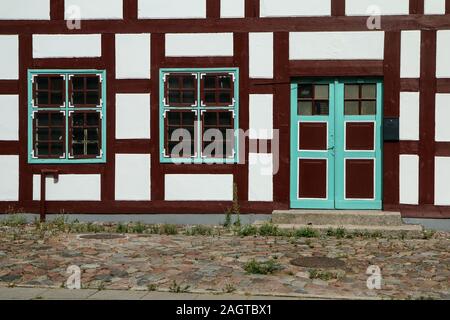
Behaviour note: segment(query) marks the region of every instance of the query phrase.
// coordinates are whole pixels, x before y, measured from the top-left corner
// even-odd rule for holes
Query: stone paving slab
[[[41,238],[33,234],[7,234],[0,229],[0,287],[17,286],[28,286],[46,288],[61,288],[68,279],[67,267],[78,266],[81,271],[81,285],[85,289],[126,290],[138,291],[135,295],[152,298],[150,290],[170,292],[174,286],[195,296],[200,293],[221,294],[227,292],[247,296],[270,295],[300,298],[317,297],[357,297],[367,299],[450,299],[450,235],[443,233],[427,240],[418,239],[326,238],[297,239],[266,237],[252,237],[220,236],[152,235],[142,236],[130,233],[127,238],[104,240],[81,239],[75,234],[60,234]],[[292,265],[291,260],[300,257],[325,257],[342,260],[346,266],[337,269],[305,268]],[[262,262],[272,261],[277,267],[272,274],[263,275],[247,273],[244,267],[251,260]],[[378,266],[382,274],[382,285],[380,290],[370,290],[367,286],[367,268],[372,265]]]
[[[141,291],[135,291],[115,290],[103,290],[99,291],[96,291],[93,295],[89,296],[89,300],[139,300],[144,298],[148,293],[149,292]]]
[[[94,289],[80,290],[72,290],[61,288],[59,289],[49,289],[36,297],[33,299],[56,300],[82,300],[89,299],[99,291]]]
[[[41,297],[48,289],[44,288],[0,288],[0,300],[28,300],[33,299],[37,297]]]

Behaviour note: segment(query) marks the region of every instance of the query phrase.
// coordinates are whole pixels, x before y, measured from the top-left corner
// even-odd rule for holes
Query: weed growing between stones
[[[276,271],[281,269],[281,266],[273,259],[272,259],[265,261],[260,262],[255,260],[256,259],[253,259],[244,264],[244,269],[245,271],[250,274],[260,274],[265,275],[274,273]]]
[[[189,292],[190,285],[187,285],[183,287],[174,280],[173,281],[169,288],[169,292],[176,293],[185,293]]]
[[[313,269],[309,270],[310,279],[319,279],[325,281],[333,280],[334,279],[338,279],[338,274],[334,272],[321,270],[317,269]]]

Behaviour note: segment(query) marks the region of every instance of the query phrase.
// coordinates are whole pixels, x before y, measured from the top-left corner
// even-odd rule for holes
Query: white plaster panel
[[[360,32],[290,32],[290,47],[289,54],[291,60],[347,60],[351,59],[368,60],[383,60],[384,56],[384,32],[380,31],[364,31]]]
[[[172,18],[177,19],[206,18],[206,0],[138,0],[138,19],[168,19]]]
[[[273,94],[251,94],[249,98],[249,127],[250,131],[249,136],[250,139],[273,139]]]
[[[9,80],[14,80],[18,79],[19,67],[19,43],[17,35],[0,35],[0,79]]]
[[[46,177],[46,201],[101,201],[101,174],[64,174],[59,176],[59,178],[56,182],[52,177]],[[40,191],[41,181],[41,175],[33,175],[33,200],[37,201],[41,199]]]
[[[190,34],[184,33],[186,34],[166,34],[166,56],[171,57],[194,57],[217,56],[233,56],[233,33],[204,33]]]
[[[115,200],[130,201],[147,201],[151,200],[151,156],[148,154],[116,154],[115,173]]]
[[[248,197],[249,201],[273,201],[273,158],[272,154],[263,154],[249,153],[249,184]]]
[[[273,78],[273,66],[274,62],[273,55],[273,33],[249,33],[249,73],[251,78]]]
[[[151,75],[151,34],[116,34],[116,79],[150,79]]]
[[[400,182],[400,203],[403,204],[417,205],[419,201],[419,156],[415,155],[400,155],[400,172],[399,176]]]
[[[375,12],[379,12],[383,15],[409,15],[409,0],[346,0],[346,15],[353,16],[370,16]]]
[[[435,205],[446,205],[446,206],[450,205],[450,189],[449,185],[450,177],[450,157],[435,157]]]
[[[101,57],[101,34],[73,35],[64,35],[60,34],[58,35],[33,35],[33,58],[62,58],[85,57]]]
[[[450,30],[437,30],[437,46],[436,69],[436,78],[446,78],[450,77],[450,58],[449,60],[450,54]]]
[[[116,94],[116,139],[150,139],[150,94]]]
[[[220,3],[220,14],[221,18],[241,18],[245,17],[245,0],[221,0]]]
[[[0,20],[50,20],[50,0],[0,0]]]
[[[450,94],[436,94],[436,98],[435,121],[435,140],[442,142],[450,142]]]
[[[165,176],[165,200],[170,201],[233,201],[233,175],[229,174],[169,174]]]
[[[19,137],[19,113],[18,109],[19,99],[18,95],[0,95],[0,140],[11,141],[17,141]]]
[[[420,62],[421,40],[421,31],[401,31],[401,78],[420,78]]]
[[[69,20],[73,19],[70,8],[74,6],[78,8],[82,20],[97,19],[123,19],[123,0],[65,0],[65,19]]]
[[[0,155],[0,201],[18,201],[19,195],[19,155]]]
[[[400,95],[400,133],[400,140],[408,140],[419,141],[419,133],[420,121],[419,117],[420,107],[420,96],[419,92],[401,92]]]
[[[432,15],[432,14],[437,15],[445,14],[446,10],[446,0],[425,0],[424,3],[424,13]]]
[[[312,1],[308,0],[260,0],[260,17],[287,17],[310,16],[331,16],[331,0],[316,0]]]

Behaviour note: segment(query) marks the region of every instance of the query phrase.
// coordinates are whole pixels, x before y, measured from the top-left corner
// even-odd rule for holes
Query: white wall
[[[401,78],[420,78],[420,65],[421,37],[421,31],[401,31]]]
[[[365,31],[361,32],[290,32],[290,47],[289,54],[291,60],[344,60],[349,59],[372,60],[383,60],[384,56],[384,32],[376,31]]]
[[[85,57],[101,57],[101,35],[97,34],[91,34],[83,35],[77,34],[79,35],[33,35],[33,58],[62,58]]]
[[[0,0],[0,20],[50,20],[50,0]]]
[[[206,0],[138,0],[138,19],[164,19],[177,18],[181,19],[198,18],[206,18]]]
[[[150,94],[116,94],[116,139],[150,139]]]
[[[115,200],[130,201],[147,201],[151,200],[151,156],[148,154],[116,154],[115,173]]]
[[[420,92],[400,92],[400,140],[412,140],[417,141],[419,140],[420,114]]]
[[[450,58],[449,60],[450,52],[450,30],[437,30],[437,50],[436,73],[436,78],[450,78]]]
[[[79,11],[81,15],[81,19],[123,19],[123,0],[65,0],[65,19],[68,20],[74,19],[72,18],[70,10],[71,6],[76,6]]]
[[[115,50],[116,54],[116,79],[150,79],[151,75],[151,34],[116,34],[115,38],[116,46]]]
[[[221,0],[220,3],[220,14],[221,18],[241,18],[245,17],[245,0]]]
[[[450,205],[450,189],[449,185],[450,177],[450,157],[436,157],[435,160],[435,205]]]
[[[400,155],[400,172],[399,176],[400,182],[400,204],[404,204],[417,205],[419,202],[419,156],[415,155]]]
[[[219,56],[234,56],[233,47],[233,33],[204,33],[190,34],[186,33],[184,34],[166,34],[166,56],[171,57],[196,57]]]
[[[446,142],[450,142],[450,94],[436,94],[435,122],[435,140],[437,141]]]
[[[18,107],[19,103],[19,99],[18,95],[0,95],[0,140],[11,141],[17,141],[19,138],[19,109]]]
[[[346,15],[358,15],[367,16],[372,15],[373,10],[368,10],[374,8],[383,15],[405,15],[409,14],[409,0],[346,0]]]
[[[250,131],[249,136],[250,139],[273,139],[273,94],[251,94],[249,98],[249,127]]]
[[[286,17],[309,16],[331,16],[331,0],[282,0],[284,1],[276,0],[260,0],[260,17]]]
[[[19,41],[17,35],[0,35],[0,80],[14,80],[18,79],[19,67]]]
[[[273,33],[249,33],[249,72],[250,78],[273,78],[273,67],[274,63],[273,54]]]
[[[233,201],[233,174],[167,174],[165,177],[165,200],[170,201]]]
[[[427,14],[437,14],[435,15],[445,14],[446,8],[446,0],[424,0],[424,13]]]
[[[263,154],[249,153],[249,174],[248,197],[249,201],[273,201],[273,158],[272,154]]]
[[[64,174],[59,176],[59,180],[55,183],[53,177],[46,177],[46,201],[101,201],[101,174]],[[40,200],[41,198],[40,192],[41,180],[41,175],[33,175],[33,200]]]
[[[0,155],[0,201],[18,201],[19,197],[19,155]]]

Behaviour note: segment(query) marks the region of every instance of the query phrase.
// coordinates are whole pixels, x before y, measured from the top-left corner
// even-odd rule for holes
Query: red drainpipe
[[[59,175],[59,171],[57,170],[53,170],[43,169],[45,170],[41,170],[41,180],[40,201],[40,221],[45,223],[46,219],[46,183],[45,178],[50,175],[53,176],[55,183],[59,182],[58,181]]]

